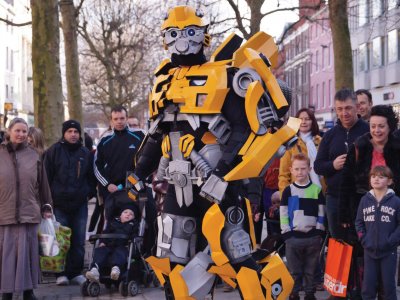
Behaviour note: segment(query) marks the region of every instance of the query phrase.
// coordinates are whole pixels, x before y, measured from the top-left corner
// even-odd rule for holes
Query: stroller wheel
[[[128,285],[128,289],[129,293],[131,296],[135,296],[137,295],[139,291],[139,287],[137,283],[134,281],[130,281]]]
[[[87,292],[89,296],[93,297],[97,297],[100,293],[100,284],[97,282],[90,282],[87,287]]]
[[[120,293],[123,297],[127,297],[128,295],[128,288],[127,284],[123,281],[121,281],[119,285],[119,291]]]
[[[81,292],[82,296],[87,297],[85,296],[89,296],[88,291],[88,289],[89,281],[85,281],[81,286],[80,289],[81,287]]]

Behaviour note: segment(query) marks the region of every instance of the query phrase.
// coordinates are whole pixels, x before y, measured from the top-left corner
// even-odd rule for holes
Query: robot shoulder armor
[[[168,71],[173,68],[173,66],[170,59],[164,59],[156,69],[155,68],[154,74],[155,76],[164,75],[168,74]]]

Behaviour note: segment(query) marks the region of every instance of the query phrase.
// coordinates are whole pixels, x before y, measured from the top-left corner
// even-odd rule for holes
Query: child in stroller
[[[119,290],[122,296],[134,296],[139,292],[139,287],[138,283],[142,283],[146,286],[151,282],[156,285],[154,274],[145,261],[142,252],[142,241],[144,233],[145,217],[145,209],[139,209],[139,204],[130,200],[125,191],[119,191],[110,195],[107,201],[112,201],[111,213],[107,221],[106,229],[100,234],[90,236],[89,241],[95,244],[92,261],[86,274],[87,280],[81,289],[82,295],[97,297],[100,293],[100,283],[103,283],[108,289],[113,285],[119,286]]]
[[[90,281],[99,281],[100,275],[99,270],[105,267],[109,262],[112,266],[110,276],[111,280],[118,280],[121,272],[126,266],[127,258],[129,254],[127,246],[129,240],[117,238],[104,239],[100,239],[98,248],[94,249],[93,258],[90,269],[86,274],[86,278]],[[139,222],[135,219],[135,215],[133,205],[127,205],[121,209],[121,213],[119,217],[112,220],[108,223],[106,228],[103,232],[103,234],[113,233],[126,235],[129,237],[137,236]]]

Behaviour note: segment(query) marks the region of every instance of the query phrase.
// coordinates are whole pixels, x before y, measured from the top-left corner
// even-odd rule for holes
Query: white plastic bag
[[[54,214],[52,218],[42,218],[41,222],[39,226],[39,242],[41,250],[43,256],[50,256],[50,257],[58,255],[60,250],[56,237],[56,231],[59,225],[56,221],[54,216]]]

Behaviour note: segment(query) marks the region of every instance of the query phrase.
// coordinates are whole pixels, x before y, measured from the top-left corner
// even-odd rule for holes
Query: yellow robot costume
[[[277,48],[272,38],[263,32],[258,33],[242,45],[242,39],[233,34],[219,47],[207,62],[202,49],[210,44],[210,38],[200,12],[186,6],[180,6],[170,10],[162,26],[164,45],[171,53],[171,58],[162,62],[155,72],[156,81],[149,98],[149,107],[152,124],[138,155],[134,174],[128,178],[133,187],[128,193],[133,200],[142,186],[142,180],[157,169],[157,180],[168,180],[169,186],[162,213],[158,220],[157,257],[149,257],[148,261],[165,289],[166,299],[202,299],[213,290],[217,275],[230,285],[238,288],[243,299],[285,299],[291,292],[293,281],[278,255],[254,251],[255,243],[252,212],[257,205],[257,197],[253,197],[258,186],[252,178],[262,175],[271,161],[276,157],[282,156],[287,148],[294,145],[299,124],[298,119],[290,119],[286,126],[281,120],[289,108],[290,91],[284,83],[276,80],[270,69],[277,57]]]

